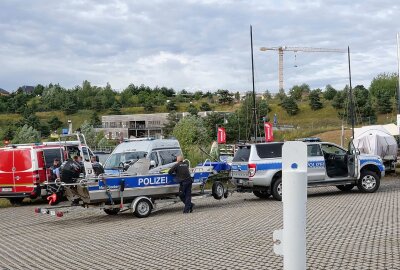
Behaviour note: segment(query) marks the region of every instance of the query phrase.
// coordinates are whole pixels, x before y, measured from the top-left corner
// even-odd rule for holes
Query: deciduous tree
[[[189,104],[189,107],[188,105],[187,110],[191,115],[196,116],[198,115],[198,109],[193,104]]]
[[[29,125],[24,125],[16,131],[16,133],[12,141],[12,143],[17,144],[25,143],[29,143],[40,142],[40,135],[39,131],[38,131],[32,127],[28,126]]]
[[[336,95],[337,94],[337,90],[334,88],[329,84],[327,86],[326,84],[325,91],[324,90],[323,95],[324,99],[329,100],[333,100],[333,99]]]

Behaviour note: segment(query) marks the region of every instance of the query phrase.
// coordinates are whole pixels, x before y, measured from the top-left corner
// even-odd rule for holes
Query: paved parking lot
[[[251,194],[234,194],[226,200],[217,201],[212,198],[197,200],[194,213],[186,215],[181,214],[182,204],[174,205],[152,214],[149,218],[139,219],[128,213],[124,213],[117,216],[108,216],[97,210],[81,210],[68,214],[62,218],[54,218],[47,216],[37,216],[33,213],[34,205],[0,209],[0,269],[197,269],[282,269],[282,258],[274,254],[272,248],[272,231],[282,227],[282,203],[271,199],[265,200],[258,199]],[[384,181],[378,193],[368,194],[359,193],[356,189],[349,193],[340,192],[333,187],[309,189],[307,237],[307,261],[308,269],[400,269],[400,232],[399,211],[400,180],[393,178]]]

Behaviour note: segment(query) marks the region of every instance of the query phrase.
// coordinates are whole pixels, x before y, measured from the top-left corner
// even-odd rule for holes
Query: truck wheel
[[[282,200],[282,179],[280,176],[274,183],[272,189],[272,194],[274,199],[280,201]]]
[[[336,186],[339,190],[344,191],[349,191],[353,189],[355,185],[353,184],[349,184],[347,185],[338,185]]]
[[[213,183],[212,190],[212,195],[215,199],[219,200],[223,198],[224,196],[224,187],[222,183],[218,181],[217,181]]]
[[[24,198],[17,197],[15,198],[9,198],[10,203],[14,206],[18,205],[22,205],[21,204]]]
[[[362,171],[361,174],[360,178],[358,181],[357,186],[358,188],[361,192],[370,193],[376,192],[380,185],[380,178],[376,173],[371,171],[365,170],[366,171]]]
[[[134,210],[134,215],[139,218],[144,218],[149,216],[151,212],[152,208],[152,206],[149,200],[145,199],[140,199],[137,203]]]
[[[108,215],[117,215],[120,211],[120,209],[118,208],[114,208],[110,209],[104,209],[104,212]]]
[[[266,190],[256,190],[252,192],[254,193],[253,194],[257,197],[262,199],[266,199],[270,197],[272,195]]]

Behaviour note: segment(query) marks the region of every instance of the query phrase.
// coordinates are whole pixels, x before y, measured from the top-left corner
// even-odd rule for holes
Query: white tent
[[[399,134],[399,130],[397,126],[398,125],[396,125],[392,123],[393,124],[388,124],[382,126],[390,133],[390,134],[394,136],[398,136]]]
[[[380,156],[382,159],[393,160],[397,157],[397,143],[395,139],[387,129],[380,125],[374,125],[372,126],[363,126],[365,127],[355,129],[354,138],[353,142],[355,147],[359,149],[361,153],[372,154]]]

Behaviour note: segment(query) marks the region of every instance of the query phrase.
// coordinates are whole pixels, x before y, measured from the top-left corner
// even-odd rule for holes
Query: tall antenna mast
[[[398,74],[397,72],[398,78],[398,108],[398,112],[400,115],[400,33],[397,33],[397,52],[398,68]]]
[[[352,90],[351,73],[350,56],[350,50],[348,45],[348,60],[349,78],[349,84],[350,90],[349,88],[350,102],[350,110],[351,118],[352,132],[352,136],[354,140],[354,124],[355,126],[354,119],[354,112],[353,99]]]
[[[252,72],[252,81],[253,99],[253,110],[254,128],[254,139],[256,143],[257,141],[257,124],[256,105],[255,89],[254,74],[254,68],[253,49],[253,44],[252,31],[252,27],[250,24],[250,29],[251,47],[251,54]]]

